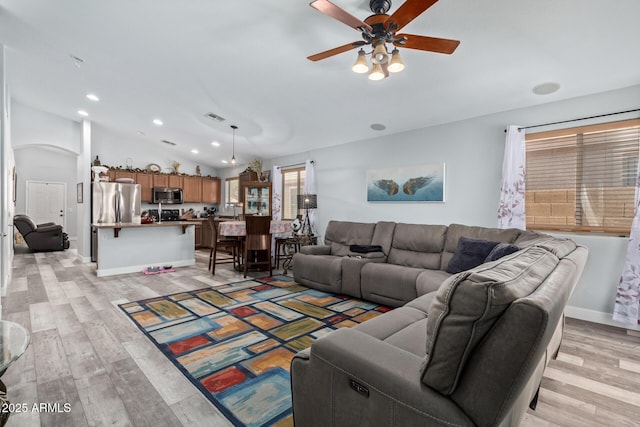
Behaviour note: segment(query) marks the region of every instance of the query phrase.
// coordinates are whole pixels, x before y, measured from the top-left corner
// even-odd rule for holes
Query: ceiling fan
[[[369,6],[373,14],[363,21],[355,17],[328,0],[314,0],[309,5],[328,16],[337,20],[351,27],[360,32],[363,40],[349,43],[308,57],[310,61],[318,61],[360,47],[357,60],[352,69],[356,72],[365,73],[370,70],[365,58],[366,53],[362,47],[369,45],[374,49],[370,53],[373,66],[369,75],[371,80],[378,80],[388,76],[390,72],[400,72],[404,67],[397,48],[401,47],[445,54],[452,54],[461,41],[409,34],[398,34],[396,33],[438,1],[436,0],[407,0],[391,15],[386,14],[391,7],[391,0],[369,0]],[[394,48],[389,59],[386,43],[392,44]]]

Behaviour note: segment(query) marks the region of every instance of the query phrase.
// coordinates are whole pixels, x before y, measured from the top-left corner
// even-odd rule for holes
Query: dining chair
[[[236,268],[236,259],[238,268],[240,267],[240,241],[234,237],[220,236],[219,231],[220,220],[217,220],[212,216],[208,218],[208,223],[211,230],[211,247],[209,259],[209,269],[215,274],[215,264],[233,263],[234,269]],[[230,251],[231,259],[227,256],[221,259],[217,259],[218,252],[224,251],[226,256]]]
[[[262,265],[268,266],[269,275],[272,276],[271,249],[271,235],[270,230],[271,216],[246,216],[245,220],[246,226],[246,235],[244,245],[244,276],[246,279],[248,267],[250,263],[252,268]],[[252,258],[248,258],[251,251]]]

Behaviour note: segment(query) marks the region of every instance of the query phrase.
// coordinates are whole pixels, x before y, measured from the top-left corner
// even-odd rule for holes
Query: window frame
[[[639,128],[640,133],[640,118],[590,125],[533,133],[525,135],[525,149],[529,158],[529,151],[528,142],[563,138],[576,137],[575,155],[576,162],[580,163],[581,157],[587,153],[588,147],[581,146],[581,139],[586,135],[611,131],[620,131],[626,129]],[[556,224],[540,224],[530,223],[529,219],[532,215],[527,214],[526,229],[548,231],[557,231],[575,233],[587,232],[608,233],[629,236],[633,217],[629,222],[629,228],[613,226],[600,226],[584,225],[590,219],[577,211],[584,208],[580,202],[580,198],[576,196],[575,201],[574,215],[575,225],[571,224],[566,225]],[[584,194],[585,188],[582,184],[595,176],[582,173],[575,177],[574,188],[567,188],[569,192],[574,191],[575,195]],[[623,161],[623,173],[622,178],[624,182],[623,187],[628,187],[630,182],[627,177],[628,173],[626,170],[635,167],[633,174],[635,175],[637,169],[638,153],[640,149],[640,137],[638,151],[634,151],[635,163],[628,165]],[[527,205],[531,199],[533,190],[529,190],[529,182],[525,168],[525,189],[526,193],[525,212],[529,211]],[[597,175],[602,178],[609,177],[608,175]],[[603,192],[609,187],[604,186]],[[606,207],[601,208],[606,212]],[[605,214],[602,218],[608,218]],[[619,157],[624,159],[624,155]],[[635,189],[635,184],[631,186]]]
[[[236,177],[231,177],[225,178],[225,204],[228,206],[234,204],[239,205],[240,195],[239,180],[239,176],[234,176]],[[238,195],[237,193],[236,197],[236,201],[231,201],[231,190],[230,186],[233,181],[237,182]]]
[[[297,206],[297,194],[304,194],[304,188],[306,180],[306,169],[305,165],[300,167],[293,167],[285,169],[281,169],[282,189],[282,206],[281,210],[282,214],[282,220],[292,220],[296,218],[289,218],[285,217],[285,212],[288,212],[288,209],[284,208],[287,206],[289,197],[293,198],[292,203]],[[290,173],[296,173],[297,189],[297,193],[293,195],[288,195],[286,191],[287,187],[285,183],[286,174]],[[303,210],[296,207],[296,216],[301,215]],[[304,179],[301,179],[301,173],[304,173],[305,175]]]

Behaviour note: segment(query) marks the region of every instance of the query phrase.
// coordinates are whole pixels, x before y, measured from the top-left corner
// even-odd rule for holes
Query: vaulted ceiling
[[[164,139],[177,143],[172,149],[189,156],[192,149],[199,149],[199,162],[216,167],[231,156],[232,124],[237,125],[236,154],[240,162],[258,157],[269,158],[557,100],[640,84],[640,56],[638,52],[640,4],[637,0],[602,1],[598,0],[441,0],[406,26],[402,32],[461,40],[461,44],[452,56],[401,48],[406,70],[376,83],[351,71],[357,50],[312,63],[307,56],[360,39],[358,32],[308,6],[309,0],[106,0],[0,0],[0,43],[6,46],[7,80],[13,97],[23,104],[73,120],[81,120],[77,110],[86,110],[93,123],[158,148]],[[336,0],[332,1],[361,20],[371,14],[367,0]],[[560,89],[551,95],[535,95],[531,88],[546,81],[560,83]],[[220,123],[204,116],[211,112],[226,119]],[[99,103],[86,99],[87,93],[99,95]],[[384,124],[385,130],[372,130],[371,124]],[[161,127],[151,123],[156,117],[165,122]],[[396,0],[390,14],[403,2]],[[222,143],[218,148],[211,146],[212,140]]]

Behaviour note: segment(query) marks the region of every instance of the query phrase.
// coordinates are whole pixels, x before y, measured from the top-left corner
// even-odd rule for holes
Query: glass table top
[[[0,320],[0,375],[16,360],[26,351],[30,341],[30,334],[24,327],[14,322],[4,320]]]

